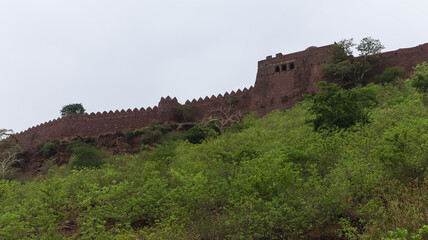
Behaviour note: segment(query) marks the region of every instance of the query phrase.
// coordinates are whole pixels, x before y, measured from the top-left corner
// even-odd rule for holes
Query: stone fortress
[[[234,110],[244,113],[257,112],[260,117],[276,109],[286,109],[291,107],[298,101],[302,100],[302,94],[315,93],[318,89],[313,85],[322,80],[321,67],[328,57],[331,45],[320,47],[309,47],[304,51],[283,55],[279,53],[275,57],[269,56],[264,60],[258,61],[258,70],[254,87],[246,88],[221,95],[189,100],[182,105],[179,104],[176,98],[161,98],[158,106],[139,109],[91,113],[62,117],[36,126],[15,135],[18,142],[24,149],[31,149],[36,147],[41,143],[79,136],[84,137],[98,136],[125,130],[142,128],[148,125],[151,121],[155,120],[160,123],[171,122],[184,122],[177,112],[178,108],[187,108],[191,113],[193,122],[198,122],[212,114],[212,109],[218,108],[226,101],[233,99],[236,104]],[[372,74],[381,73],[386,67],[398,66],[402,67],[409,73],[418,64],[428,60],[428,43],[416,47],[381,53],[381,65],[372,71]]]

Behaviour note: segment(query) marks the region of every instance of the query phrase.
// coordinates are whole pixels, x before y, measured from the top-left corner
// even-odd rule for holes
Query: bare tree
[[[5,179],[11,176],[14,170],[13,165],[21,161],[18,157],[18,153],[20,152],[19,147],[20,146],[13,143],[7,139],[6,138],[10,137],[14,137],[13,132],[12,130],[4,129],[0,129],[0,142],[1,140],[0,149],[0,179]]]
[[[218,106],[214,108],[209,112],[208,116],[210,116],[209,119],[205,120],[205,124],[214,123],[219,129],[221,134],[223,134],[225,130],[233,124],[242,121],[243,117],[243,116],[242,112],[236,109],[235,108],[234,104],[232,104],[228,101],[217,101],[219,102]]]
[[[0,140],[2,140],[8,137],[13,135],[13,131],[9,129],[0,129]]]
[[[7,151],[6,151],[0,154],[0,179],[4,179],[11,175],[12,174],[14,169],[13,168],[12,166],[16,163],[20,162],[20,161],[17,157],[17,152]]]

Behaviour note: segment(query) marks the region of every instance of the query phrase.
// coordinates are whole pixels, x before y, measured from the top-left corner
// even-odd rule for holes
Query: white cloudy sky
[[[345,38],[353,38],[358,41],[366,36],[380,39],[388,51],[428,42],[428,0],[364,0],[354,1],[332,0],[213,0],[209,1],[199,0],[0,0],[0,128],[12,129],[16,132],[58,117],[61,107],[70,103],[82,103],[88,112],[155,106],[162,96],[176,96],[180,102],[250,86],[254,84],[257,68],[257,61],[279,52],[288,53],[303,50],[309,46],[323,46]]]

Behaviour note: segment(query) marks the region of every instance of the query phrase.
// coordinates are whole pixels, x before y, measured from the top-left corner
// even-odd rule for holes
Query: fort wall
[[[416,47],[410,48],[399,49],[395,51],[386,52],[381,54],[381,66],[376,69],[371,74],[377,74],[382,72],[385,68],[393,66],[399,66],[405,68],[406,72],[411,73],[414,66],[428,60],[428,43],[420,45]]]
[[[34,148],[45,142],[76,137],[76,136],[85,137],[97,136],[102,135],[125,131],[129,129],[138,129],[147,126],[150,122],[154,120],[160,123],[171,122],[183,122],[184,120],[180,118],[180,110],[179,106],[184,106],[179,104],[176,98],[171,99],[168,95],[167,99],[162,97],[157,106],[139,109],[103,112],[81,114],[63,117],[52,120],[28,129],[15,135],[18,142],[24,149],[29,149]],[[192,121],[197,122],[202,120],[207,117],[228,100],[234,98],[238,101],[234,109],[241,111],[245,111],[249,103],[251,89],[246,89],[221,95],[201,98],[188,101],[183,105],[190,109],[192,116]]]
[[[62,117],[33,127],[16,135],[19,144],[25,149],[32,149],[45,142],[52,141],[79,136],[84,137],[97,136],[129,129],[136,129],[146,127],[153,119],[160,123],[169,122],[177,122],[190,121],[182,117],[183,108],[191,111],[192,121],[197,122],[210,117],[219,108],[232,99],[235,101],[234,110],[244,113],[255,112],[262,116],[276,109],[284,109],[292,107],[296,102],[302,99],[302,94],[314,93],[318,90],[313,84],[322,80],[321,67],[327,59],[331,45],[320,47],[310,47],[304,51],[283,55],[279,53],[275,57],[269,56],[264,60],[258,61],[258,70],[254,87],[246,88],[221,95],[189,100],[182,105],[178,103],[177,98],[161,98],[158,106],[139,109],[103,112]],[[381,54],[381,65],[371,72],[372,76],[382,72],[386,67],[399,66],[405,68],[407,72],[411,72],[411,68],[424,61],[428,61],[428,43],[413,48],[401,49]]]
[[[262,115],[266,114],[275,109],[288,108],[292,106],[298,101],[302,99],[302,94],[315,92],[314,83],[321,81],[321,67],[328,57],[331,45],[321,47],[310,47],[304,51],[285,55],[278,53],[275,57],[269,56],[264,60],[258,62],[258,71],[250,106],[250,111],[255,111]]]

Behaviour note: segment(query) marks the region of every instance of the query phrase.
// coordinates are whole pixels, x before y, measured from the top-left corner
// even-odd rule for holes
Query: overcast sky
[[[88,112],[156,106],[161,97],[174,96],[182,103],[189,99],[204,97],[252,86],[255,81],[258,61],[280,52],[285,54],[303,50],[310,46],[323,46],[345,38],[354,38],[357,42],[367,35],[381,40],[387,51],[416,46],[428,42],[428,0],[364,0],[354,1],[332,0],[213,0],[209,1],[199,0],[0,0],[0,128],[12,129],[16,132],[59,117],[62,106],[72,103],[82,103]]]

